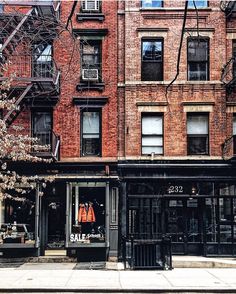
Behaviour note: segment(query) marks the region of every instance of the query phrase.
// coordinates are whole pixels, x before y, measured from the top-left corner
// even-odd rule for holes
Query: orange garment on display
[[[79,209],[78,218],[78,222],[83,222],[81,223],[88,222],[95,222],[96,220],[94,210],[92,204],[93,203],[89,203],[89,205],[87,205],[83,203],[81,203]]]

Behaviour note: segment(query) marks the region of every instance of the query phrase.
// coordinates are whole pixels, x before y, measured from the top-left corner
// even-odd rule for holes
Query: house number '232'
[[[183,186],[177,186],[171,185],[170,187],[169,185],[168,192],[169,194],[178,193],[183,193]]]

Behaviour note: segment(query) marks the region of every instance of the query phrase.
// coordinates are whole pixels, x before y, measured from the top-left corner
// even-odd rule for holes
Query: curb
[[[187,293],[209,293],[207,294],[216,293],[222,293],[220,294],[227,293],[236,293],[236,288],[234,289],[232,288],[228,289],[204,288],[205,289],[197,288],[186,288],[158,289],[105,289],[101,289],[73,288],[66,289],[62,288],[15,288],[7,289],[1,288],[0,293],[59,293],[57,292],[64,293],[62,292],[69,293],[151,293]]]

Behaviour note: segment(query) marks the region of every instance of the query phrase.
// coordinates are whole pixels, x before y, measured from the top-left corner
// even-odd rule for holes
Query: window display
[[[71,207],[72,211],[71,218],[71,227],[70,242],[81,244],[88,244],[92,243],[105,242],[105,188],[99,187],[81,187],[77,185],[72,186],[72,203]]]
[[[28,197],[21,200],[21,201],[13,199],[7,199],[2,203],[4,214],[0,224],[0,244],[14,243],[25,244],[35,244],[35,195],[29,195]]]

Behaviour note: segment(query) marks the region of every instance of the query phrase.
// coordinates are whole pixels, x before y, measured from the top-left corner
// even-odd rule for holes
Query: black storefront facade
[[[39,181],[35,185],[35,189],[25,197],[16,197],[2,201],[1,206],[0,257],[39,256],[50,255],[50,250],[63,250],[67,256],[76,258],[80,261],[88,261],[105,260],[116,258],[118,249],[118,204],[119,188],[118,183],[117,168],[115,163],[87,164],[54,163],[47,166],[38,164],[37,166],[29,168],[29,165],[23,163],[19,169],[27,171],[31,174],[36,174],[54,178],[53,182],[48,182],[46,186]]]
[[[118,166],[121,184],[121,192],[120,196],[121,204],[120,231],[120,242],[122,245],[122,238],[137,240],[147,242],[158,240],[166,237],[172,240],[172,254],[212,256],[236,256],[236,168],[233,162],[207,160],[189,161],[184,162],[176,161],[124,162],[120,162]],[[119,254],[122,256],[122,246]]]

